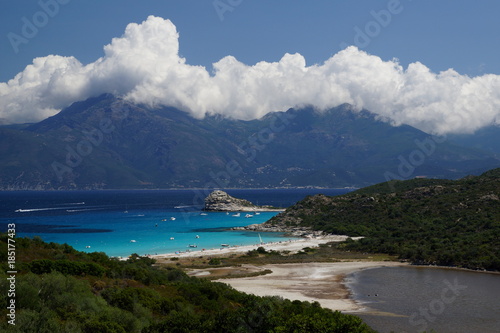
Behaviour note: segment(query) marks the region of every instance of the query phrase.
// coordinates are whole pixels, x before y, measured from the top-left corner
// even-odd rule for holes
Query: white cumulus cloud
[[[34,59],[32,64],[8,82],[0,83],[0,121],[7,123],[36,122],[55,114],[73,102],[106,93],[112,93],[133,101],[155,106],[165,105],[179,108],[200,119],[208,113],[246,120],[259,118],[269,112],[310,105],[322,110],[348,102],[359,109],[365,108],[397,124],[408,124],[432,133],[469,132],[491,124],[500,124],[500,76],[491,74],[475,77],[464,76],[451,69],[436,74],[420,63],[412,63],[405,69],[396,60],[386,61],[353,47],[346,48],[321,64],[307,66],[305,58],[299,54],[286,54],[277,62],[260,62],[252,66],[244,64],[230,55],[213,64],[212,74],[204,67],[187,64],[185,59],[179,56],[179,35],[173,22],[159,17],[150,16],[142,24],[130,23],[122,37],[113,39],[104,49],[104,56],[91,64],[83,65],[73,57],[50,56]]]

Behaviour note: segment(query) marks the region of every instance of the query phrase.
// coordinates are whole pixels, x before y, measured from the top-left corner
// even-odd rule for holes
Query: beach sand
[[[268,269],[273,272],[270,274],[247,278],[225,279],[219,281],[230,285],[237,290],[259,296],[278,296],[292,300],[296,300],[313,302],[318,301],[322,307],[334,310],[349,312],[363,311],[363,307],[350,298],[349,291],[343,282],[346,275],[362,269],[375,267],[400,266],[406,264],[394,262],[354,261],[356,262],[319,263],[289,264],[276,264],[260,266],[258,267],[263,270]]]
[[[180,258],[202,256],[226,256],[232,254],[240,254],[262,247],[269,251],[273,250],[278,251],[287,251],[296,252],[306,247],[311,247],[309,248],[317,247],[321,244],[331,242],[338,242],[345,241],[349,236],[337,235],[326,235],[313,238],[308,238],[289,240],[285,240],[280,242],[276,242],[244,246],[224,247],[213,249],[202,250],[197,248],[188,252],[150,255],[151,258],[160,259],[166,259],[174,257]],[[357,239],[355,236],[353,239]]]
[[[299,300],[312,302],[316,301],[326,308],[348,312],[354,312],[364,310],[361,306],[349,297],[349,291],[343,282],[346,275],[361,269],[388,266],[400,266],[405,264],[397,262],[377,261],[358,261],[323,263],[309,263],[273,264],[260,266],[250,265],[243,265],[241,270],[246,273],[261,271],[268,269],[273,273],[252,277],[217,280],[230,285],[237,290],[259,296],[278,296],[292,300]],[[175,257],[181,258],[202,256],[209,257],[227,256],[233,254],[242,254],[261,246],[268,250],[297,252],[306,247],[314,248],[324,243],[344,241],[348,236],[330,235],[313,238],[308,238],[264,244],[234,247],[226,247],[201,251],[194,251],[177,254],[165,254],[150,256],[163,261]],[[210,275],[210,271],[218,270],[216,268],[191,270],[188,275],[199,276]]]

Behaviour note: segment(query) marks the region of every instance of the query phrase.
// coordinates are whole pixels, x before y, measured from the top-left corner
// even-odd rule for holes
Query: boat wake
[[[56,204],[59,206],[68,206],[81,205],[85,205],[85,202],[77,202],[73,203],[66,203]]]
[[[68,209],[65,211],[71,213],[76,212],[80,212],[91,211],[102,210],[106,208],[88,208],[86,209]]]
[[[18,209],[14,211],[17,213],[22,213],[33,212],[42,211],[59,210],[63,210],[67,208],[58,207],[56,208],[45,208],[27,209]]]
[[[87,204],[84,202],[76,202],[74,203],[67,203],[56,205],[60,207],[33,208],[23,208],[15,210],[16,213],[28,213],[48,211],[63,211],[69,213],[73,213],[91,211],[112,209],[117,207],[117,205],[97,205],[83,206]]]

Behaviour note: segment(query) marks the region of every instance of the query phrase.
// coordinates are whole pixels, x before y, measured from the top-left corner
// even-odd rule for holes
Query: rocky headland
[[[299,226],[293,227],[281,225],[273,225],[267,222],[259,224],[252,224],[247,226],[239,227],[233,227],[232,230],[240,230],[262,232],[279,232],[288,234],[295,237],[314,238],[322,236],[330,235],[321,231],[313,230],[308,227],[301,227]]]
[[[236,198],[231,196],[227,193],[223,191],[219,190],[215,190],[206,197],[205,200],[204,210],[207,211],[230,212],[236,212],[240,211],[244,212],[265,211],[275,211],[279,212],[284,211],[284,209],[268,206],[261,206],[255,205],[248,200]]]
[[[268,206],[261,206],[255,205],[248,200],[236,198],[221,190],[215,190],[206,197],[204,209],[205,211],[226,212],[262,212],[266,211],[281,212],[286,211],[284,209]],[[297,224],[291,226],[284,223],[274,223],[266,222],[259,224],[253,224],[242,227],[233,227],[232,230],[240,230],[262,232],[277,232],[286,233],[292,236],[296,237],[315,238],[329,234],[315,230],[309,227],[301,226]]]

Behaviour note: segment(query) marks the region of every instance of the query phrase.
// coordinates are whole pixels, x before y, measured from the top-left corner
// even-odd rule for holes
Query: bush
[[[211,258],[208,263],[210,265],[219,265],[221,264],[221,260],[218,258]]]
[[[264,247],[260,246],[262,247],[259,247],[257,248],[257,252],[260,254],[266,254],[267,252]]]
[[[50,273],[53,271],[57,271],[62,273],[66,275],[88,275],[100,277],[105,273],[105,269],[101,266],[93,263],[76,261],[62,260],[57,260],[57,261],[46,259],[40,260],[33,260],[29,265],[30,270],[36,274],[45,274]]]

